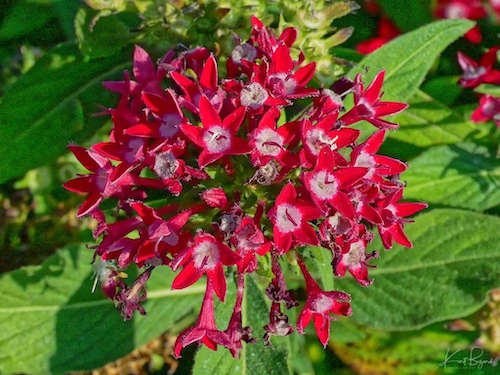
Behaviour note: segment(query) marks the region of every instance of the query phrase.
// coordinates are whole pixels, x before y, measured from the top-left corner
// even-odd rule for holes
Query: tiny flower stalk
[[[87,148],[75,145],[68,146],[88,172],[64,184],[66,189],[85,196],[77,217],[91,216],[98,222],[93,236],[99,243],[93,247],[103,292],[117,305],[125,319],[131,319],[135,311],[145,314],[147,281],[156,267],[168,267],[176,274],[170,288],[183,290],[196,283],[205,283],[206,290],[197,322],[178,336],[174,349],[175,356],[180,357],[183,348],[193,343],[203,344],[212,349],[223,346],[237,357],[244,343],[254,343],[250,330],[263,327],[243,327],[245,281],[256,274],[269,276],[265,293],[271,304],[263,342],[270,345],[271,337],[300,332],[313,320],[319,340],[325,346],[329,338],[332,315],[351,315],[350,296],[342,291],[322,291],[303,258],[308,246],[316,246],[333,256],[331,277],[352,277],[363,286],[371,285],[369,270],[380,253],[367,250],[377,231],[386,250],[396,243],[409,247],[413,246],[403,230],[410,216],[425,208],[425,203],[402,203],[405,184],[398,176],[409,167],[405,163],[378,153],[387,132],[399,126],[384,117],[403,111],[407,104],[382,101],[384,71],[380,72],[366,88],[361,75],[352,80],[342,76],[328,89],[312,85],[317,69],[315,62],[306,62],[304,52],[292,53],[299,35],[295,27],[286,27],[278,37],[256,17],[251,17],[252,29],[247,41],[235,36],[232,52],[226,60],[227,74],[221,73],[220,61],[203,46],[181,52],[169,51],[155,64],[145,50],[137,46],[133,58],[133,76],[126,72],[123,81],[104,83],[105,87],[120,94],[118,106],[107,111],[114,125],[108,139]],[[287,286],[287,265],[291,258],[296,258],[306,286],[307,297],[301,302]],[[215,298],[224,303],[228,290],[237,290],[233,313],[224,331],[215,325]],[[379,129],[369,137],[350,125],[366,120]],[[138,266],[142,274],[128,286],[123,277],[129,266]],[[287,310],[304,305],[296,323],[289,320]],[[490,116],[491,103],[485,103],[477,118]],[[349,110],[343,106],[350,95],[355,105]]]
[[[229,322],[228,327],[225,331],[234,345],[234,348],[230,348],[231,353],[236,359],[239,355],[239,352],[242,348],[242,342],[251,343],[256,342],[256,339],[252,337],[252,331],[251,327],[243,327],[243,320],[242,307],[244,295],[245,281],[245,275],[242,273],[238,273],[236,280],[236,292],[237,290],[236,300],[231,318]]]

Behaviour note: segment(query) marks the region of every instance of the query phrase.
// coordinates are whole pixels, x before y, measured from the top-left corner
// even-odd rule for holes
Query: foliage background
[[[500,286],[500,217],[500,165],[498,157],[499,133],[494,124],[472,124],[468,117],[477,104],[473,95],[456,85],[460,73],[455,58],[457,49],[478,57],[485,46],[468,46],[460,37],[474,24],[466,19],[431,22],[430,1],[408,0],[403,10],[397,1],[379,1],[385,13],[407,33],[363,59],[353,51],[356,43],[374,34],[375,21],[361,11],[347,15],[356,8],[355,3],[302,2],[226,1],[126,1],[0,0],[0,155],[1,206],[0,211],[0,373],[55,374],[94,369],[122,357],[166,331],[172,336],[191,323],[205,289],[196,285],[182,292],[169,290],[173,275],[166,270],[157,270],[148,285],[147,315],[124,323],[110,302],[92,290],[92,253],[84,245],[92,243],[90,220],[75,221],[76,206],[82,201],[65,191],[60,185],[83,170],[65,148],[70,141],[87,146],[104,136],[109,128],[108,118],[94,115],[118,99],[101,87],[101,81],[119,79],[124,69],[130,69],[133,44],[140,44],[158,58],[170,47],[205,45],[222,54],[231,46],[231,30],[248,35],[250,13],[279,28],[291,24],[300,28],[302,46],[319,64],[318,85],[341,74],[365,73],[367,82],[381,69],[387,69],[384,100],[408,101],[411,107],[396,118],[402,128],[389,134],[382,152],[408,162],[406,199],[428,201],[431,206],[406,229],[415,246],[411,250],[396,246],[381,256],[371,273],[376,283],[366,290],[349,279],[335,280],[335,287],[353,294],[353,317],[333,323],[331,347],[324,352],[313,337],[292,336],[275,342],[274,352],[258,344],[246,348],[239,360],[233,361],[226,351],[200,350],[195,356],[194,374],[272,373],[325,374],[340,371],[363,374],[461,374],[465,365],[441,366],[448,351],[457,352],[457,358],[468,356],[473,345],[485,350],[479,359],[487,361],[500,354],[498,331],[498,296],[490,291]],[[267,310],[258,285],[253,283],[246,297],[245,318],[258,328],[266,324]],[[470,373],[496,373],[496,368],[486,362],[482,368],[472,362]],[[498,24],[487,26],[485,47],[499,31]],[[318,259],[317,273],[327,275],[330,259]],[[358,63],[332,65],[327,62],[342,58]],[[217,308],[222,320],[229,313],[223,304]],[[409,18],[407,8],[416,16]]]

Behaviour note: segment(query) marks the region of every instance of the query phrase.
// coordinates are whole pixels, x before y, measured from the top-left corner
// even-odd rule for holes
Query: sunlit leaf
[[[404,102],[411,98],[420,86],[434,61],[447,46],[470,29],[475,23],[465,19],[450,19],[435,22],[398,37],[375,51],[363,59],[358,66],[348,73],[352,78],[357,73],[365,73],[364,78],[365,82],[370,82],[380,70],[385,69],[386,73],[383,87],[384,95],[382,100]],[[364,72],[366,68],[370,68],[368,72]]]
[[[405,330],[418,329],[431,323],[468,316],[485,304],[488,291],[500,286],[500,269],[498,265],[500,258],[500,218],[463,210],[437,209],[427,213],[420,214],[413,223],[406,226],[405,231],[413,243],[414,249],[409,249],[398,246],[383,254],[376,262],[378,268],[370,270],[370,276],[374,278],[374,284],[366,288],[347,278],[338,279],[335,283],[336,287],[351,294],[353,315],[349,318],[359,324],[385,330]],[[380,249],[382,245],[378,241],[373,247]]]
[[[126,323],[112,304],[99,290],[92,294],[92,252],[82,246],[73,246],[61,250],[39,266],[26,267],[0,276],[0,293],[2,297],[0,308],[0,373],[62,374],[75,370],[91,370],[123,356],[169,329],[173,328],[174,324],[200,305],[204,287],[195,286],[181,291],[171,291],[171,284],[174,275],[166,266],[155,269],[148,283],[148,302],[144,303],[148,315],[135,317]]]
[[[500,204],[500,160],[486,149],[471,143],[434,147],[428,150],[410,162],[410,167],[401,177],[408,183],[404,193],[406,198],[416,200],[425,200],[431,204],[436,204],[454,207],[472,209],[478,211],[486,210]]]

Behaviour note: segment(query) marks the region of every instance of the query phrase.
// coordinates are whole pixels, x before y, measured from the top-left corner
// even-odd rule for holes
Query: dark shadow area
[[[393,157],[397,154],[397,158],[405,162],[409,160],[414,158],[422,153],[426,149],[421,147],[392,138],[387,137],[381,147],[379,152],[377,154],[385,155]]]

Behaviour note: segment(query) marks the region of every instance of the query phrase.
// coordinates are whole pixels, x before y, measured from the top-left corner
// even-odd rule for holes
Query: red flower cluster
[[[468,19],[481,22],[491,20],[492,23],[497,23],[500,19],[500,0],[437,0],[433,5],[431,10],[434,18],[441,19]],[[384,15],[376,0],[365,0],[363,4],[364,9],[371,17],[377,17],[377,35],[367,40],[360,43],[356,46],[357,51],[362,54],[369,54],[401,34],[401,32],[391,19]],[[483,34],[480,25],[476,25],[463,36],[471,43],[478,44],[482,42]]]
[[[408,167],[403,162],[377,154],[387,130],[398,126],[383,119],[406,108],[406,104],[381,101],[383,70],[367,88],[359,75],[352,81],[345,77],[328,89],[308,86],[315,73],[315,63],[306,64],[303,52],[292,58],[292,45],[296,38],[296,29],[287,27],[278,38],[254,17],[251,37],[245,42],[238,39],[226,65],[227,75],[221,80],[216,58],[205,49],[200,47],[177,54],[171,51],[155,65],[142,47],[135,48],[132,79],[126,72],[123,82],[105,82],[105,87],[121,94],[118,106],[109,110],[114,126],[109,140],[87,148],[71,145],[70,149],[89,172],[63,185],[70,191],[87,195],[78,212],[79,217],[90,215],[99,222],[94,234],[101,241],[94,249],[101,262],[98,275],[107,296],[119,305],[125,318],[130,318],[135,310],[145,313],[141,304],[146,298],[145,283],[156,266],[167,266],[177,273],[171,288],[184,289],[206,276],[206,293],[197,323],[180,335],[175,345],[175,355],[180,356],[181,349],[192,342],[203,343],[214,350],[220,344],[237,356],[243,341],[252,342],[250,328],[242,326],[241,307],[246,275],[256,272],[261,258],[266,257],[274,275],[266,291],[272,303],[265,341],[273,335],[287,335],[293,330],[283,309],[298,305],[288,287],[278,258],[293,251],[305,279],[308,296],[297,323],[299,333],[313,319],[320,340],[325,346],[329,337],[331,314],[350,315],[350,296],[344,292],[323,291],[308,271],[302,246],[315,245],[333,254],[332,275],[343,276],[348,270],[360,284],[369,286],[368,261],[379,254],[365,252],[374,235],[369,231],[376,227],[387,250],[395,242],[412,247],[402,228],[408,217],[426,207],[424,203],[400,203],[404,186],[398,176]],[[226,270],[232,266],[235,270],[237,296],[232,317],[226,330],[217,329],[214,318],[214,298],[225,301],[227,287]],[[366,140],[359,141],[360,132],[350,126],[359,121],[371,122],[379,130]],[[122,280],[123,270],[133,263],[145,270],[131,287]],[[102,210],[103,201],[116,203],[116,210],[111,214]],[[354,106],[346,112],[342,100],[352,94]]]
[[[490,16],[497,19],[500,17],[500,2],[497,0],[489,0],[485,1],[479,0],[438,0],[435,10],[435,17],[443,19],[469,19],[475,21],[485,19]],[[472,43],[477,44],[481,43],[482,39],[482,32],[479,26],[476,25],[464,35],[467,40]]]
[[[479,0],[439,0],[435,11],[437,18],[465,18],[481,22],[483,20],[492,19],[496,24],[500,19],[500,1],[496,0],[483,1]],[[458,52],[458,62],[464,73],[458,82],[464,88],[475,88],[482,84],[500,85],[500,71],[494,68],[495,63],[498,61],[497,56],[500,47],[496,46],[488,50],[477,63],[462,52]],[[500,127],[500,98],[488,94],[484,95],[479,94],[479,106],[470,117],[473,122],[482,122],[492,120]],[[471,43],[478,44],[482,42],[483,38],[483,34],[479,24],[477,24],[463,36]]]
[[[458,62],[464,72],[458,83],[465,88],[476,88],[482,84],[487,84],[500,86],[500,70],[494,68],[495,63],[498,63],[498,54],[500,50],[500,45],[489,49],[477,62],[461,52],[458,52]],[[500,126],[500,98],[487,94],[479,96],[479,106],[472,114],[470,119],[474,122],[483,122],[493,120],[499,128]]]

